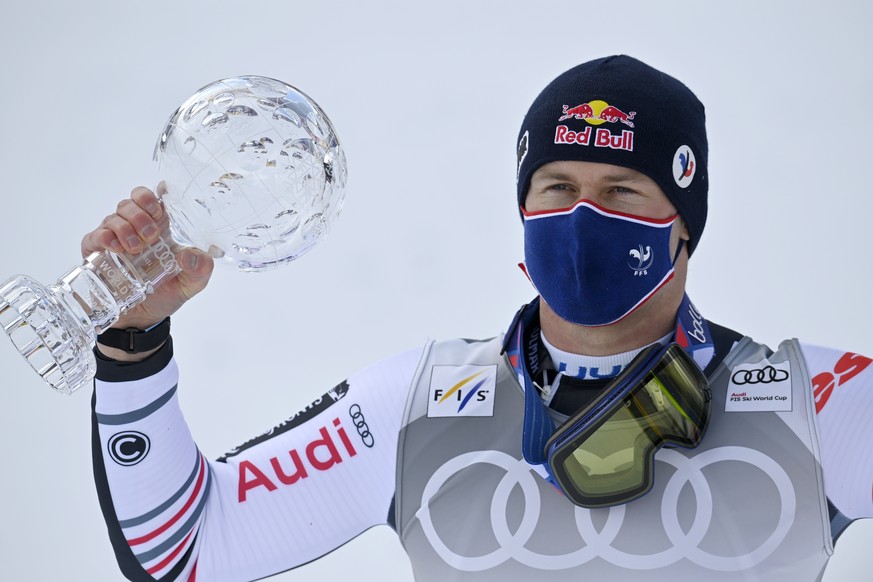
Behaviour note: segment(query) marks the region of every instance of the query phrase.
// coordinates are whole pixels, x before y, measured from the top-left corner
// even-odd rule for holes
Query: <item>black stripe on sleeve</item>
[[[150,576],[138,561],[124,536],[115,510],[107,480],[99,433],[99,427],[95,410],[96,404],[96,391],[92,396],[91,404],[92,412],[92,464],[95,483],[101,509],[117,562],[123,575],[133,582],[154,582],[154,578]],[[171,581],[177,578],[185,567],[191,556],[196,542],[196,536],[183,557],[161,580]]]
[[[830,521],[832,540],[835,545],[838,539],[849,525],[854,521],[845,516],[834,504],[828,497],[827,502]]]

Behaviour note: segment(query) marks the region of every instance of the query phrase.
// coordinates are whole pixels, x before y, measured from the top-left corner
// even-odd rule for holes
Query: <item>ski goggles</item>
[[[572,502],[583,507],[602,507],[625,503],[643,495],[651,489],[654,475],[654,454],[666,444],[691,448],[700,444],[709,416],[711,395],[706,377],[690,355],[675,342],[665,346],[655,345],[644,349],[618,377],[591,403],[560,426],[546,443],[547,468],[555,482]]]

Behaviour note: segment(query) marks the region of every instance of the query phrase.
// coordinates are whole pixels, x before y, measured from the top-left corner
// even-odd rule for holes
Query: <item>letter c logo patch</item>
[[[131,466],[136,464],[143,460],[148,454],[150,447],[150,440],[145,434],[134,431],[126,431],[113,435],[108,442],[108,452],[113,461],[122,466]]]

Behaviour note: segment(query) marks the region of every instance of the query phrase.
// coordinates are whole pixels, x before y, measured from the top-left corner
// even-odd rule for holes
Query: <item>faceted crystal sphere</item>
[[[245,271],[265,270],[293,260],[310,250],[324,235],[341,210],[347,176],[346,159],[331,122],[316,103],[300,91],[278,80],[256,76],[244,76],[218,81],[201,89],[178,108],[168,121],[158,141],[154,154],[162,181],[157,190],[169,212],[172,234],[179,244],[195,246]]]

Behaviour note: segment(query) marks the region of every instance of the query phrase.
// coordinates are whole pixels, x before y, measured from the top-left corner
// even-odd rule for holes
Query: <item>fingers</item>
[[[120,253],[124,251],[115,234],[111,231],[101,227],[84,236],[81,245],[82,256],[86,257],[94,252],[105,250],[110,250],[116,253]]]
[[[120,202],[114,213],[104,225],[114,232],[125,249],[138,254],[143,248],[143,244],[148,245],[158,240],[160,233],[158,225],[149,213],[132,200],[128,199]]]
[[[146,188],[138,187],[133,190],[129,199],[122,200],[118,205],[115,213],[108,216],[103,220],[99,227],[84,237],[81,244],[83,257],[95,251],[107,250],[137,254],[149,245],[157,241],[161,233],[166,230],[168,218],[155,194]]]
[[[131,193],[131,200],[144,210],[151,216],[153,220],[157,221],[161,219],[163,215],[163,208],[157,196],[149,189],[140,186],[133,189]]]
[[[183,270],[191,272],[196,272],[201,264],[203,253],[193,248],[187,248],[179,253],[178,261]]]

